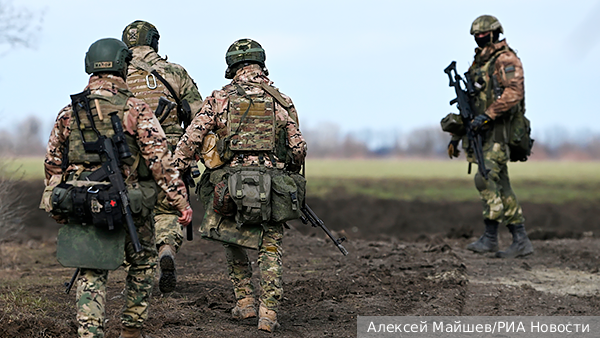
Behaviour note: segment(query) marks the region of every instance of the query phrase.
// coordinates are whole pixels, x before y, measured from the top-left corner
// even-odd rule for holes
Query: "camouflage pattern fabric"
[[[160,188],[165,192],[169,204],[178,210],[184,210],[189,206],[186,188],[180,177],[179,171],[170,164],[172,153],[167,149],[166,137],[152,111],[144,102],[135,98],[128,98],[126,108],[122,122],[125,133],[135,137],[142,156]],[[47,151],[44,162],[46,185],[50,181],[54,182],[58,180],[50,180],[54,176],[58,176],[65,180],[70,174],[96,170],[99,166],[86,166],[82,163],[69,163],[66,170],[62,170],[63,155],[67,141],[71,135],[70,120],[72,116],[72,107],[68,105],[60,111],[50,135],[47,147]],[[111,75],[95,75],[90,77],[88,87],[92,94],[110,96],[117,95],[119,89],[127,89],[125,82],[120,77]],[[122,168],[124,178],[129,183],[134,183],[138,181],[138,173],[125,163]]]
[[[150,46],[136,46],[131,48],[133,55],[133,59],[128,68],[127,84],[129,88],[137,98],[142,100],[147,103],[154,113],[158,106],[159,98],[163,96],[173,102],[177,101],[163,83],[152,75],[146,70],[136,67],[136,64],[140,63],[149,68],[156,70],[173,88],[178,95],[179,100],[187,100],[190,106],[192,116],[186,116],[187,122],[191,121],[202,105],[202,98],[195,83],[184,68],[177,64],[169,62],[165,58],[161,58]],[[174,148],[184,132],[175,107],[170,111],[168,116],[161,124],[167,136],[170,145]]]
[[[260,285],[262,292],[259,298],[261,304],[265,305],[269,310],[277,311],[281,300],[283,296],[282,281],[282,248],[283,228],[283,224],[272,224],[264,228],[265,229],[258,255],[258,264],[260,271]],[[236,301],[248,297],[252,297],[254,289],[251,281],[252,273],[252,269],[245,249],[234,245],[225,245],[229,276],[234,288]]]
[[[172,207],[182,211],[188,208],[187,193],[178,170],[170,165],[171,153],[167,147],[166,137],[158,121],[148,106],[143,101],[130,97],[126,101],[122,124],[125,133],[135,138],[142,157],[156,182],[165,193],[166,198]],[[157,257],[154,240],[154,227],[151,217],[134,219],[137,226],[138,236],[143,249],[140,253],[136,253],[128,236],[125,248],[126,263],[130,266],[127,279],[127,300],[123,312],[122,321],[125,326],[140,327],[147,316],[148,301],[153,284]],[[104,308],[107,271],[89,270],[83,269],[78,282],[77,297],[79,332],[81,337],[103,337]],[[70,105],[61,110],[57,118],[48,143],[44,164],[45,168],[46,184],[65,181],[70,175],[97,169],[98,165],[87,166],[83,163],[68,163],[64,172],[62,168],[63,155],[71,134],[70,121],[73,112]],[[102,74],[90,77],[88,87],[92,94],[111,97],[127,89],[125,81],[118,76]],[[125,180],[131,184],[138,182],[138,171],[124,163],[121,169]]]
[[[506,225],[510,225],[523,224],[525,220],[521,207],[511,187],[508,172],[508,165],[509,157],[507,151],[508,145],[497,143],[493,143],[484,145],[484,155],[486,168],[490,170],[488,180],[484,179],[478,171],[475,177],[475,185],[479,191],[483,206],[483,215],[485,219],[493,220]]]
[[[134,61],[128,67],[127,85],[137,98],[142,100],[148,104],[154,113],[158,106],[159,98],[162,96],[175,103],[176,101],[172,94],[163,83],[147,71],[136,66],[137,63],[141,63],[147,68],[156,70],[172,87],[178,95],[178,99],[187,101],[190,105],[192,116],[186,116],[187,124],[199,112],[202,102],[202,98],[195,83],[182,66],[169,62],[165,58],[161,58],[157,52],[150,46],[135,46],[131,48]],[[177,222],[177,214],[164,200],[165,194],[159,191],[158,202],[155,211],[156,247],[169,243],[178,253],[183,241],[182,227]],[[169,145],[173,151],[184,132],[177,112],[177,108],[173,108],[161,125],[166,134]]]
[[[202,142],[204,138],[210,131],[214,131],[221,138],[227,136],[227,124],[230,96],[237,93],[235,84],[240,85],[248,95],[262,95],[265,91],[258,85],[251,85],[263,83],[272,85],[260,66],[255,64],[250,64],[238,70],[231,84],[227,85],[220,90],[214,91],[210,96],[206,98],[199,113],[195,117],[178,144],[175,154],[175,165],[179,168],[187,168],[196,159],[196,155],[202,147]],[[277,129],[281,128],[285,129],[288,144],[292,151],[296,163],[303,164],[306,153],[306,144],[297,124],[291,116],[298,116],[290,98],[282,94],[291,107],[287,110],[278,103],[274,101]],[[230,162],[230,166],[259,166],[259,154],[246,153],[241,161],[236,157]],[[276,163],[271,163],[270,158],[266,156],[264,166],[269,167],[284,168],[285,164],[283,159],[276,158]]]
[[[478,114],[485,113],[493,119],[497,118],[522,101],[524,97],[524,76],[522,63],[515,53],[509,49],[508,45],[505,39],[493,44],[489,44],[483,48],[475,48],[475,59],[469,71],[475,81],[477,77],[476,73],[484,73],[484,80],[486,84],[484,90],[480,93],[479,98],[483,103]],[[491,76],[496,76],[500,84],[505,89],[499,98],[493,98]],[[500,52],[501,54],[497,56],[492,74],[487,74],[487,70],[488,62]]]
[[[128,235],[126,243],[126,263],[128,267],[128,273],[126,281],[126,303],[123,310],[121,322],[128,327],[141,328],[148,315],[149,301],[153,286],[156,267],[157,253],[154,243],[154,231],[152,221],[149,217],[134,219],[140,243],[144,249],[136,254]],[[106,292],[106,286],[108,275],[108,270],[82,269],[77,282],[77,321],[79,325],[78,332],[79,337],[94,338],[104,338],[104,327]]]
[[[157,213],[154,218],[155,223],[156,239],[156,247],[159,248],[164,245],[169,245],[174,248],[177,253],[183,242],[182,226],[177,220],[179,216],[175,214],[168,212],[163,213]]]

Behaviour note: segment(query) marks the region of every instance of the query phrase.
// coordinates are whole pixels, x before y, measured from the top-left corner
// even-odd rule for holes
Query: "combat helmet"
[[[114,38],[104,38],[93,43],[86,54],[85,59],[85,69],[86,73],[91,74],[99,72],[116,72],[124,78],[126,77],[128,64],[132,58],[132,53],[124,42]]]
[[[151,46],[158,53],[158,40],[160,36],[156,27],[148,22],[140,20],[136,20],[130,24],[124,29],[122,37],[122,41],[130,48],[136,46]]]
[[[229,48],[225,57],[228,67],[225,73],[225,78],[231,79],[235,76],[236,65],[237,65],[243,62],[256,63],[262,67],[264,72],[268,75],[268,71],[265,65],[266,55],[264,50],[259,43],[251,39],[241,39],[234,42]]]
[[[503,28],[498,19],[491,15],[481,15],[473,21],[471,27],[470,34],[473,35],[486,32],[491,31],[499,30],[499,33],[504,33]]]

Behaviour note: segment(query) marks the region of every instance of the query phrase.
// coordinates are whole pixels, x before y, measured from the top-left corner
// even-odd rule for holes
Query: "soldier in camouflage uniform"
[[[487,181],[479,172],[475,175],[475,185],[479,192],[484,208],[485,233],[476,241],[468,245],[467,249],[479,253],[496,252],[496,257],[502,258],[523,256],[533,253],[533,248],[525,230],[523,213],[510,184],[507,164],[510,157],[507,137],[510,118],[518,110],[524,110],[524,79],[522,63],[515,53],[508,45],[505,39],[500,40],[499,36],[504,30],[495,16],[482,15],[472,23],[471,33],[479,47],[475,49],[475,60],[468,71],[477,93],[472,103],[476,116],[472,123],[472,128],[484,136],[483,152],[485,163],[485,168],[490,170]],[[506,224],[513,237],[513,242],[507,250],[498,252],[498,224]],[[451,158],[458,156],[458,143],[464,135],[454,135],[448,147],[448,153]],[[468,160],[474,162],[472,154],[468,154]],[[467,141],[463,138],[463,148],[467,145]]]
[[[195,162],[195,158],[202,148],[206,136],[217,134],[220,140],[230,140],[227,146],[216,146],[226,168],[252,168],[263,167],[282,172],[286,169],[303,164],[306,152],[306,144],[298,127],[296,111],[290,98],[280,93],[268,78],[268,72],[265,66],[265,54],[260,44],[250,39],[241,39],[232,44],[226,55],[227,68],[225,77],[233,81],[206,98],[199,113],[194,119],[179,142],[174,155],[177,167],[184,169]],[[260,279],[261,294],[259,304],[259,329],[270,332],[280,325],[277,322],[277,312],[282,296],[282,251],[283,223],[270,221],[262,225],[264,229],[258,255],[258,263],[261,274]],[[245,248],[231,244],[225,244],[229,275],[233,285],[237,303],[231,313],[236,320],[256,317],[254,290],[251,280],[253,270]],[[236,146],[245,142],[262,145],[265,140],[276,138],[273,132],[284,135],[281,139],[288,152],[290,161],[286,160],[285,151],[282,156],[266,151],[238,151]],[[254,120],[262,116],[272,116],[275,126],[253,125]],[[253,135],[249,140],[237,141],[246,133]],[[211,209],[213,205],[207,205],[207,209]],[[228,157],[227,150],[232,150]],[[243,98],[249,98],[249,102]]]
[[[90,92],[90,110],[96,125],[102,135],[109,135],[110,119],[107,115],[115,110],[122,123],[132,153],[137,154],[135,163],[123,164],[121,169],[128,190],[147,180],[153,187],[155,182],[166,195],[170,205],[182,214],[178,221],[185,225],[191,221],[192,212],[187,199],[187,193],[178,171],[170,165],[171,153],[167,148],[166,137],[158,121],[146,103],[133,97],[125,82],[127,66],[132,54],[121,40],[108,38],[99,40],[91,45],[86,57],[86,72],[91,75],[87,88]],[[156,254],[152,217],[133,214],[142,251],[135,252],[131,239],[127,235],[125,246],[125,258],[129,266],[126,287],[126,303],[122,315],[122,338],[142,338],[141,328],[148,315],[148,304],[153,284],[156,265]],[[79,137],[82,125],[78,125],[71,104],[60,111],[50,136],[44,163],[47,186],[55,186],[63,182],[82,179],[102,165],[90,160]],[[104,337],[107,270],[87,269],[82,268],[77,283],[77,306],[78,336],[83,337]],[[67,218],[54,216],[61,223],[67,223]]]
[[[153,112],[160,110],[158,118],[167,137],[169,148],[173,151],[184,132],[182,125],[187,126],[193,117],[199,110],[202,103],[202,98],[195,83],[182,66],[169,62],[157,54],[159,34],[155,26],[147,22],[138,20],[133,22],[124,29],[122,39],[133,52],[133,59],[128,68],[127,85],[136,97],[148,104]],[[160,268],[159,287],[160,291],[164,293],[174,291],[176,284],[175,255],[181,246],[183,238],[181,225],[177,223],[177,210],[170,209],[165,198],[165,194],[161,192],[158,198],[159,202],[155,209],[155,218],[156,243],[159,254],[159,264]],[[162,96],[164,102],[159,110],[159,101]],[[164,104],[165,98],[174,104]]]

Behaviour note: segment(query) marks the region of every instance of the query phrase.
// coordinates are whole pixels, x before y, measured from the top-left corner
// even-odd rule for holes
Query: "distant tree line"
[[[450,137],[436,126],[420,128],[404,133],[399,131],[380,131],[368,130],[349,132],[342,132],[338,125],[325,123],[315,127],[303,127],[302,132],[308,144],[308,157],[313,158],[369,158],[380,157],[413,158],[443,158],[447,156],[446,149]],[[600,134],[586,133],[569,133],[564,130],[546,130],[546,137],[533,135],[536,140],[534,145],[532,159],[600,160]],[[40,156],[44,154],[48,135],[40,120],[32,115],[10,130],[0,128],[0,156]]]

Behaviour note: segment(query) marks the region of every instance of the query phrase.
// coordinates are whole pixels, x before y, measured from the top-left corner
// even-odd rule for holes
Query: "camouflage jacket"
[[[271,87],[272,83],[267,77],[259,65],[251,64],[238,70],[231,83],[220,90],[215,91],[205,99],[199,114],[195,117],[178,144],[174,155],[176,166],[182,169],[187,168],[195,159],[201,148],[204,137],[211,131],[222,130],[226,128],[229,108],[229,96],[236,92],[235,85],[239,85],[249,94],[265,93],[261,86],[250,85],[251,83],[258,84],[263,83]],[[295,120],[297,113],[290,98],[282,94],[290,107],[287,110],[276,101],[274,102],[276,123],[283,126],[286,132],[287,144],[292,151],[295,163],[302,164],[306,155],[306,143]],[[243,157],[242,162],[236,157],[230,162],[230,166],[240,165],[244,166],[259,165],[259,155],[250,154]],[[277,163],[272,163],[269,156],[264,158],[266,167],[284,168],[285,164],[282,159],[274,158]]]
[[[169,203],[178,210],[185,210],[188,206],[186,188],[180,177],[179,171],[171,166],[172,153],[168,150],[165,135],[158,121],[148,106],[141,100],[132,97],[127,100],[126,109],[124,113],[123,126],[124,131],[135,138],[141,154],[151,172],[154,179],[161,188],[166,192]],[[93,166],[85,167],[83,165],[70,163],[64,172],[62,168],[63,156],[71,131],[70,125],[73,112],[70,104],[60,111],[50,135],[44,162],[45,170],[46,185],[56,185],[67,178],[68,174],[86,171],[92,171],[98,168]],[[95,75],[90,77],[89,84],[85,89],[89,88],[92,94],[107,96],[117,95],[119,89],[127,89],[125,81],[119,77],[111,75]],[[134,183],[138,181],[137,172],[130,167],[124,164],[122,168],[123,175],[127,182]]]
[[[148,104],[154,113],[158,106],[159,98],[163,96],[173,102],[178,101],[161,81],[150,74],[149,70],[155,69],[171,86],[177,95],[178,100],[185,100],[189,103],[191,110],[191,116],[182,116],[182,119],[178,116],[176,108],[172,109],[164,119],[161,124],[167,136],[169,143],[174,149],[179,139],[185,133],[180,123],[185,122],[186,126],[200,109],[202,102],[202,98],[195,83],[184,68],[177,64],[168,62],[166,58],[162,58],[149,46],[136,46],[131,48],[133,55],[133,59],[128,68],[127,84],[129,88],[137,98],[142,100]]]
[[[510,49],[505,39],[494,44],[490,44],[482,48],[475,48],[475,59],[469,71],[474,81],[476,81],[477,73],[481,73],[487,86],[481,90],[485,91],[489,91],[485,96],[484,100],[489,101],[484,104],[485,108],[484,112],[494,120],[513,107],[524,99],[524,76],[522,63],[513,50]],[[500,97],[493,97],[491,93],[492,89],[492,77],[496,78],[503,91]],[[487,67],[494,57],[497,57],[494,63],[494,68],[491,74],[487,74]]]

